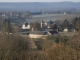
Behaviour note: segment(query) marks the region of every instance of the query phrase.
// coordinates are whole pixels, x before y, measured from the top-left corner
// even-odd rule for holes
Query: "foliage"
[[[36,22],[32,22],[30,23],[31,27],[32,30],[32,28],[37,31],[40,30],[41,30],[41,26],[39,22],[35,21]]]
[[[68,28],[69,27],[69,23],[67,19],[65,19],[62,25],[63,25],[64,28]]]
[[[80,33],[74,37],[70,39],[64,36],[60,37],[52,37],[54,38],[50,37],[52,38],[49,37],[49,39],[36,39],[35,42],[38,48],[36,49],[38,50],[33,51],[35,50],[30,50],[29,47],[29,42],[30,44],[29,40],[31,40],[29,38],[25,38],[24,36],[24,38],[18,35],[14,36],[13,41],[11,35],[9,41],[6,36],[4,36],[0,35],[0,60],[79,60],[80,59],[79,55],[80,57],[80,46],[79,48],[80,44]]]
[[[58,29],[57,28],[57,25],[55,24],[50,27],[54,30]]]
[[[11,25],[9,20],[5,19],[2,24],[2,29],[3,33],[7,34],[5,33],[11,33],[12,32]]]
[[[70,38],[71,37],[61,36],[57,36],[59,37],[55,36],[49,36],[45,38],[47,39],[31,39],[34,40],[37,47],[37,50],[34,50],[30,49],[30,38],[25,37],[21,37],[21,36],[14,33],[15,34],[10,34],[9,38],[9,40],[7,36],[9,35],[7,35],[5,36],[0,34],[0,60],[80,60],[80,33],[79,33],[76,35]],[[7,20],[6,19],[3,23],[3,28],[4,26],[3,30],[4,28],[3,32],[8,32],[8,33],[12,32],[8,29],[11,29],[9,28],[10,22]],[[76,21],[76,26],[75,24],[73,25],[75,28],[79,28],[79,22],[79,18],[74,19],[76,20],[77,19],[78,21]],[[40,24],[36,22],[33,24],[32,22],[32,27],[36,27],[34,28],[38,27],[38,24]],[[66,23],[65,28],[67,25]],[[37,30],[40,28],[36,29]]]
[[[25,39],[19,36],[15,37],[17,36],[14,36],[13,40],[6,40],[7,37],[3,36],[1,36],[0,39],[0,60],[24,60],[22,58],[26,57],[25,56],[25,52],[29,51],[28,50],[28,44],[29,44],[27,39]],[[11,37],[10,36],[10,38],[11,38]],[[21,56],[21,57],[20,58],[20,56]]]
[[[48,58],[50,60],[76,60],[75,57],[76,53],[75,50],[68,46],[61,45],[59,44],[60,45],[55,45],[53,46],[48,49],[46,49],[46,54],[47,52]]]
[[[73,28],[77,29],[75,30],[80,30],[80,16],[79,18],[75,17],[77,18],[73,19],[72,24]]]

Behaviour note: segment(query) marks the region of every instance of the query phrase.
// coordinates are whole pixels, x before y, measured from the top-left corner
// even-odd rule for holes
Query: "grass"
[[[60,20],[65,20],[66,19],[71,20],[77,16],[78,18],[79,16],[80,15],[68,14],[46,14],[42,15],[33,15],[31,19],[27,19],[26,21],[33,22],[31,21],[36,21],[36,20],[41,22],[42,18],[44,21],[48,21],[53,20],[51,21]]]

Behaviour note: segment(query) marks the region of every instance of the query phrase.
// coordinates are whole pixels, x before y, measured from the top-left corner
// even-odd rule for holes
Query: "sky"
[[[80,2],[80,0],[0,0],[0,2],[61,2],[65,1],[76,2]]]

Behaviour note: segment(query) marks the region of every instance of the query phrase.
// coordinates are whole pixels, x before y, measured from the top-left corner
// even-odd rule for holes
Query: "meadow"
[[[47,22],[48,21],[53,20],[51,21],[60,20],[65,20],[66,19],[71,20],[75,18],[75,17],[79,17],[80,15],[68,14],[45,14],[41,15],[33,15],[32,18],[28,19],[26,19],[27,22],[40,21],[40,23],[42,19]]]

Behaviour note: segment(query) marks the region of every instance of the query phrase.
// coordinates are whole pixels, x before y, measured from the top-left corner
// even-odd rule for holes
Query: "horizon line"
[[[76,3],[80,3],[80,2],[75,1],[77,2],[71,1],[55,1],[57,2],[51,1],[53,2],[49,1],[27,1],[29,2],[25,1],[10,1],[6,2],[8,1],[3,2],[5,1],[0,1],[0,3],[52,3],[63,2],[71,2]]]

